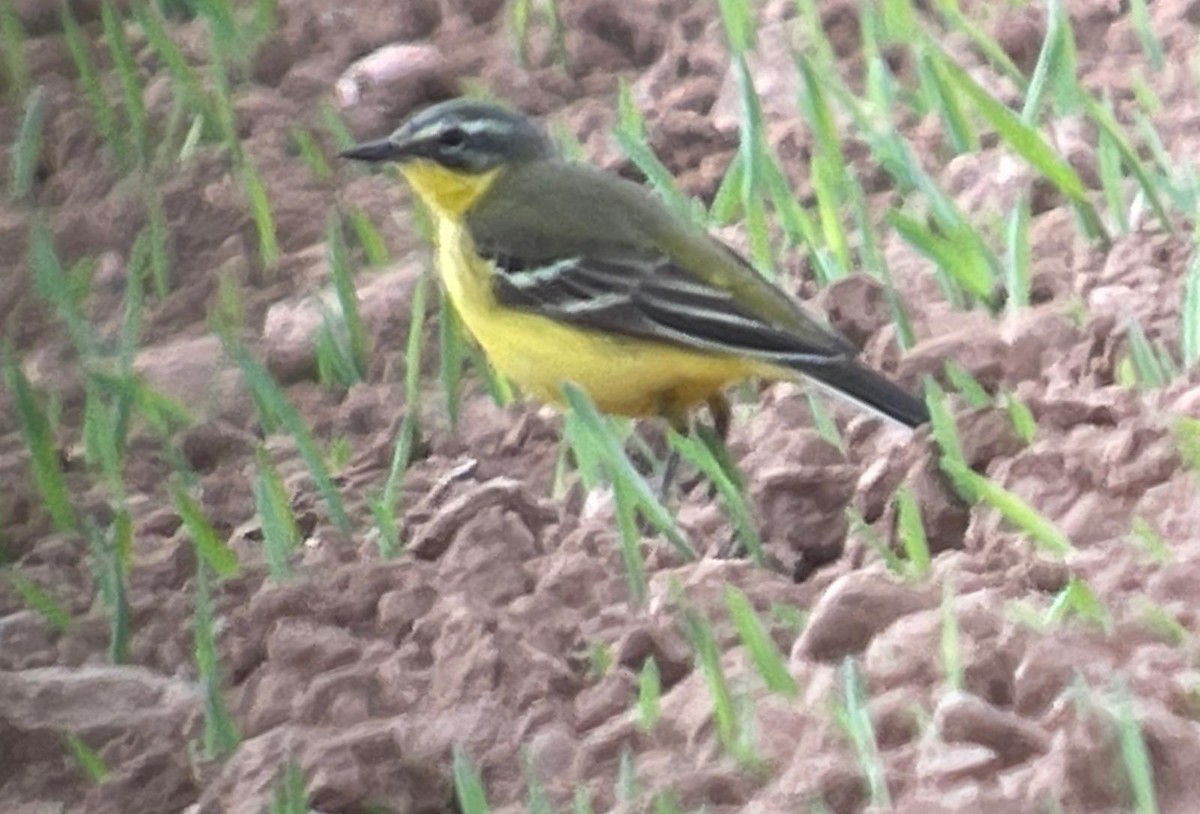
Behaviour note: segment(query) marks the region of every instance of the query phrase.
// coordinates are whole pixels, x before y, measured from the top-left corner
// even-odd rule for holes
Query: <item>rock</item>
[[[835,661],[845,656],[863,651],[874,637],[904,616],[937,605],[937,598],[931,590],[903,584],[878,572],[860,570],[844,575],[831,584],[813,607],[806,627],[793,649],[792,659],[803,657],[824,661]]]
[[[267,657],[279,666],[285,666],[312,675],[356,661],[361,653],[361,646],[354,636],[343,628],[315,623],[306,619],[285,618],[276,622],[266,639]]]
[[[934,713],[934,723],[942,739],[948,743],[971,743],[983,746],[995,753],[1003,766],[1011,766],[1024,762],[1036,754],[1045,754],[1049,748],[1049,736],[1035,724],[1012,712],[1000,709],[975,696],[960,691],[943,696]]]
[[[0,674],[0,722],[26,733],[51,732],[60,735],[71,733],[104,741],[130,731],[149,729],[171,734],[179,739],[181,749],[187,733],[198,721],[202,701],[196,684],[178,679],[167,678],[140,667],[83,665],[75,668],[47,667]]]

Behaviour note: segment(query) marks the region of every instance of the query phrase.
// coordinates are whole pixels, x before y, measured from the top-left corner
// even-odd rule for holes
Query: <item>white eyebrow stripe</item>
[[[510,123],[502,120],[494,119],[477,119],[458,123],[459,127],[465,132],[473,135],[483,133],[503,134],[512,132],[513,128]]]

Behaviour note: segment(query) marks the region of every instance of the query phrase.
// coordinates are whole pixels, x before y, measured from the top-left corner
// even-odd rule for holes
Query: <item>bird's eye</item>
[[[441,146],[449,148],[457,148],[462,146],[466,140],[466,134],[460,127],[450,127],[439,134],[438,141]]]

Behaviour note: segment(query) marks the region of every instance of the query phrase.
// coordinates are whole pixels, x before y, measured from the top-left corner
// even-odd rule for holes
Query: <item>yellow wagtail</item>
[[[662,416],[685,432],[690,408],[704,401],[710,407],[718,434],[724,437],[730,416],[724,388],[745,378],[794,379],[800,374],[900,424],[913,428],[929,420],[924,402],[854,360],[857,351],[848,341],[812,319],[793,298],[760,275],[730,248],[672,212],[637,184],[593,167],[561,160],[549,139],[527,118],[492,104],[459,98],[419,111],[388,137],[343,151],[342,157],[366,161],[394,161],[436,220],[436,262],[445,288],[462,320],[497,370],[535,398],[562,404],[564,381],[583,389],[602,412],[635,417]]]

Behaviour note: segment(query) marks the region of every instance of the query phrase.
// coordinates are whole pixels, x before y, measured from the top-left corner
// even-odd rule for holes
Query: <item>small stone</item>
[[[957,691],[944,696],[934,713],[934,722],[942,739],[948,743],[974,743],[992,750],[1005,766],[1017,765],[1035,754],[1043,754],[1049,750],[1049,737],[1040,728],[1015,713],[997,708],[975,696]]]
[[[793,659],[800,655],[821,661],[835,661],[847,655],[860,652],[865,649],[873,637],[904,616],[936,605],[936,596],[930,591],[899,583],[880,573],[868,571],[855,571],[838,578],[818,600],[813,608],[807,625],[793,649]]]

